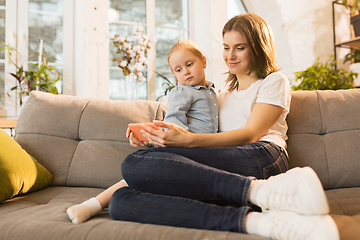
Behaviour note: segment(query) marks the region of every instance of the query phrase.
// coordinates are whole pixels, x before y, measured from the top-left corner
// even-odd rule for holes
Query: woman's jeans
[[[174,148],[170,147],[139,150],[129,155],[122,164],[122,173],[129,187],[118,189],[112,196],[109,207],[109,212],[113,219],[118,220],[192,228],[240,232],[245,233],[244,223],[246,214],[252,209],[248,205],[247,199],[251,181],[255,178],[262,179],[284,172],[288,169],[288,158],[285,150],[272,143],[259,141],[245,146],[220,148]]]

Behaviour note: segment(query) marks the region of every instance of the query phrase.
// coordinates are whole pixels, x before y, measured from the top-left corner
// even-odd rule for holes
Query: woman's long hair
[[[248,76],[249,75],[254,72],[258,78],[261,79],[265,78],[268,75],[279,70],[276,60],[275,47],[271,29],[265,20],[253,13],[248,13],[244,14],[241,14],[234,17],[227,22],[223,28],[222,35],[224,38],[225,33],[232,31],[237,31],[241,33],[245,38],[247,46],[250,51],[250,60]],[[238,83],[236,75],[228,72],[228,78],[225,80],[226,84],[229,84],[228,90],[230,91],[237,90],[238,86]]]

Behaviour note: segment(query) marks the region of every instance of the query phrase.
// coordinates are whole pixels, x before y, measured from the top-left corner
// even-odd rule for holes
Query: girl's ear
[[[206,57],[203,57],[203,68],[205,69],[207,65],[207,62]]]

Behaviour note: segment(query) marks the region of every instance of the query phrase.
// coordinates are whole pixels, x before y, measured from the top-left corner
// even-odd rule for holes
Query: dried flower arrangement
[[[121,37],[117,34],[111,39],[114,45],[117,49],[117,52],[120,56],[117,58],[113,58],[112,61],[118,63],[118,67],[122,69],[125,76],[129,75],[133,73],[137,77],[137,81],[141,82],[145,81],[145,77],[143,76],[142,72],[144,68],[148,63],[146,56],[147,52],[150,48],[150,41],[147,35],[142,32],[144,31],[142,26],[137,26],[135,29],[133,34],[135,38],[135,41],[130,41],[125,38]]]

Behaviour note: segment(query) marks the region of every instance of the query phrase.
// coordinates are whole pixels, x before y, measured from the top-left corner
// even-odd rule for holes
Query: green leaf
[[[294,90],[323,90],[332,89],[332,90],[353,88],[352,83],[356,76],[354,73],[345,71],[344,69],[335,69],[336,62],[333,58],[332,54],[325,64],[319,62],[320,58],[310,67],[303,71],[299,71],[295,72],[295,82],[300,81],[299,85],[291,87]]]

